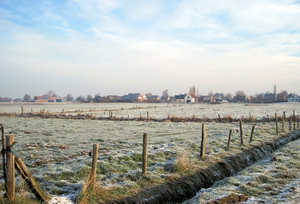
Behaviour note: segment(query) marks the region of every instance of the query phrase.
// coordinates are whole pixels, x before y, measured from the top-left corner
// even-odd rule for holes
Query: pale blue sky
[[[117,0],[48,0],[43,1],[33,0],[0,0],[0,97],[23,97],[26,93],[32,96],[45,94],[51,89],[61,97],[70,93],[75,96],[100,93],[101,95],[114,94],[123,95],[130,92],[151,93],[161,95],[163,90],[168,89],[170,95],[186,93],[194,84],[201,94],[206,94],[210,91],[234,94],[238,90],[242,90],[249,95],[273,90],[276,83],[278,92],[286,90],[290,93],[300,93],[300,1],[288,0],[253,0],[249,1],[231,0],[176,0],[172,1],[154,0],[125,1]]]

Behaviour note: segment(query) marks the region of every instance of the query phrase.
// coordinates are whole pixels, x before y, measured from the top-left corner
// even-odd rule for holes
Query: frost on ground
[[[120,118],[129,118],[131,119],[141,117],[139,116],[146,117],[148,112],[150,118],[162,119],[175,116],[178,117],[193,117],[193,115],[198,118],[217,118],[219,114],[222,117],[230,115],[234,118],[249,117],[249,113],[257,119],[261,119],[269,117],[273,117],[276,112],[280,117],[285,111],[288,117],[295,110],[299,110],[300,103],[286,103],[264,104],[239,104],[235,103],[231,104],[220,104],[216,105],[208,104],[175,104],[159,103],[155,104],[143,103],[85,103],[61,104],[57,103],[52,105],[34,105],[30,104],[26,105],[22,105],[24,108],[24,113],[45,111],[51,113],[63,113],[75,115],[82,113],[87,113],[92,114],[97,117],[108,117],[110,109],[113,115]],[[14,113],[21,114],[21,105],[17,104],[6,105],[0,104],[0,113]]]
[[[243,194],[250,197],[248,200],[242,203],[252,204],[257,203],[300,203],[300,154],[299,149],[300,143],[300,139],[289,143],[272,154],[245,169],[236,175],[222,180],[214,184],[211,188],[205,189],[201,189],[196,196],[188,201],[185,201],[184,204],[196,204],[218,199],[224,196],[227,196],[233,193],[236,194]]]
[[[199,161],[202,125],[198,123],[167,123],[116,121],[77,120],[9,118],[3,117],[0,122],[5,128],[5,134],[13,134],[20,149],[16,156],[20,156],[39,184],[51,197],[73,194],[79,192],[89,173],[92,159],[90,155],[94,143],[99,143],[99,149],[97,171],[97,179],[104,186],[137,186],[139,181],[138,173],[141,172],[142,162],[142,141],[143,133],[148,133],[148,145],[147,176],[155,181],[164,179],[172,174],[175,161],[178,156],[185,153],[190,161],[201,166],[205,165],[205,161]],[[216,161],[222,156],[240,153],[243,149],[251,147],[265,141],[270,141],[277,137],[275,133],[275,123],[270,122],[256,124],[253,142],[249,143],[251,129],[253,124],[251,123],[244,124],[244,145],[240,146],[239,123],[206,123],[206,153],[207,161]],[[273,105],[263,106],[247,106],[239,104],[212,106],[200,104],[201,105],[182,105],[163,112],[166,108],[149,109],[157,111],[157,117],[161,117],[167,114],[190,116],[200,113],[212,118],[219,114],[235,114],[239,118],[242,114],[259,113],[258,117],[276,112],[281,113],[286,110],[288,115],[299,106],[287,104],[279,107]],[[229,129],[234,129],[230,149],[227,148]],[[134,110],[139,115],[140,110]],[[71,196],[69,200],[75,198]],[[2,186],[4,181],[0,182]]]

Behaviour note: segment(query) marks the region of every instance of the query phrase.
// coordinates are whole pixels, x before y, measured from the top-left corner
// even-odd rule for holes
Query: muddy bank
[[[127,197],[111,203],[129,204],[138,203],[142,204],[163,203],[177,203],[182,202],[195,196],[198,191],[203,188],[209,188],[217,181],[232,176],[243,169],[273,152],[289,142],[296,140],[300,138],[300,131],[298,129],[276,139],[270,142],[266,142],[252,148],[245,150],[239,154],[232,156],[228,156],[211,166],[204,169],[201,169],[194,174],[178,178],[174,178],[170,181],[166,182],[158,187],[145,189],[133,196]]]

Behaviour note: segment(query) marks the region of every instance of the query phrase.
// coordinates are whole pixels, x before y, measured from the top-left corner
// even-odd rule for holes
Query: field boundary
[[[178,178],[174,178],[172,181],[168,181],[157,187],[144,189],[135,195],[126,197],[122,199],[113,202],[109,202],[109,204],[132,204],[136,203],[143,204],[172,203],[182,202],[195,196],[197,192],[203,188],[210,188],[215,182],[234,175],[245,168],[277,150],[286,144],[300,138],[300,129],[297,129],[286,134],[269,142],[265,142],[244,151],[236,155],[224,157],[214,164],[204,169],[201,169],[191,175],[183,176]]]

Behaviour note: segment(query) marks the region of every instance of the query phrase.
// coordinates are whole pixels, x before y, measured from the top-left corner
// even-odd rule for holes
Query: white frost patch
[[[50,201],[47,202],[50,204],[74,204],[74,201],[73,203],[72,198],[76,195],[72,194],[69,194],[71,195],[61,196],[56,196],[52,197]]]

